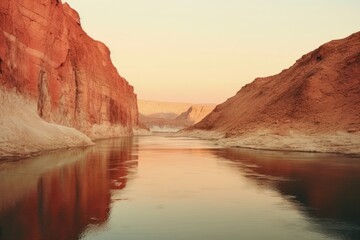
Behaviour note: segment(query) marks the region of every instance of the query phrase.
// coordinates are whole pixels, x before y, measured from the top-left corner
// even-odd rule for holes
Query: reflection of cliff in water
[[[137,156],[132,154],[133,144],[132,139],[113,139],[115,140],[100,141],[92,148],[70,150],[46,155],[31,159],[15,162],[0,163],[0,239],[78,239],[88,229],[102,226],[107,222],[110,211],[112,190],[118,191],[126,187],[127,181],[134,176],[137,165]]]
[[[271,188],[282,194],[285,198],[290,200],[296,206],[318,226],[321,231],[339,237],[346,239],[360,239],[360,159],[347,158],[335,155],[326,155],[298,153],[287,153],[238,149],[231,148],[217,151],[215,153],[223,159],[232,160],[226,163],[239,169],[246,177],[252,181],[259,187]]]

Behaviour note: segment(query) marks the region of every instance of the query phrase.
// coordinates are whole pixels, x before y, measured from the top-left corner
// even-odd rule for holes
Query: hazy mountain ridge
[[[149,128],[155,131],[170,131],[174,132],[179,130],[193,125],[201,120],[215,108],[215,104],[203,104],[181,103],[164,102],[143,100],[138,100],[139,112],[139,121]]]

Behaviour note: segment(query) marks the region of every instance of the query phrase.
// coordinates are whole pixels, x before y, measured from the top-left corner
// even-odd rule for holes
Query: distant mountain
[[[216,104],[203,104],[181,103],[162,102],[154,101],[138,100],[139,117],[139,121],[147,127],[153,131],[175,132],[179,130],[193,125],[201,120],[215,108]]]
[[[193,123],[191,124],[195,124],[199,122],[211,112],[215,107],[215,105],[193,105],[186,111],[182,113],[178,116],[177,115],[176,120],[185,120],[191,122]]]
[[[259,78],[243,87],[236,95],[216,107],[213,112],[192,128],[192,134],[210,138],[216,138],[229,145],[235,146],[257,148],[333,152],[360,152],[360,31],[344,39],[332,41],[303,56],[291,67],[274,76]]]

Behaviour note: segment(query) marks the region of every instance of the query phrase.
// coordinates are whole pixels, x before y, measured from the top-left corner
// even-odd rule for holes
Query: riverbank
[[[184,136],[193,137],[201,139],[212,140],[217,144],[227,147],[235,147],[266,150],[287,151],[312,152],[346,154],[360,156],[360,134],[356,133],[340,132],[328,133],[304,134],[299,132],[291,131],[286,135],[272,132],[269,130],[260,130],[232,137],[228,137],[223,133],[214,131],[196,130],[187,131],[186,130],[175,134],[178,136]]]

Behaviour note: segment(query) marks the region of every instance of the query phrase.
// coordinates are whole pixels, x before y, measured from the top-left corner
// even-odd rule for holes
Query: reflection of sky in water
[[[310,239],[358,239],[360,235],[360,213],[359,209],[360,195],[360,159],[346,159],[340,156],[296,153],[286,153],[233,149],[223,149],[200,140],[170,137],[165,135],[100,141],[94,147],[58,152],[31,159],[0,164],[0,226],[2,239],[137,239]]]

